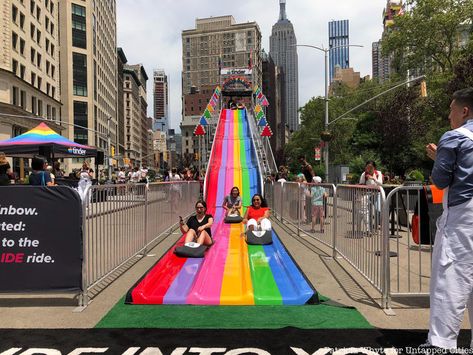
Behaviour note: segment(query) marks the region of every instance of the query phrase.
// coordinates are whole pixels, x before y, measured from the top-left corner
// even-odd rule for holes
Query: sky
[[[262,34],[262,48],[269,54],[269,39],[272,27],[277,21],[279,16],[279,0],[242,0],[236,1],[221,0],[117,0],[117,44],[123,49],[129,64],[143,64],[148,75],[148,115],[153,116],[152,85],[153,69],[164,69],[170,82],[170,126],[178,131],[181,118],[181,88],[182,54],[181,32],[188,29],[195,29],[195,19],[227,15],[233,15],[237,23],[257,22]],[[348,0],[286,0],[286,9],[287,17],[293,24],[298,44],[305,44],[328,48],[328,21],[348,19],[350,27],[350,44],[362,45],[364,48],[350,47],[350,66],[362,76],[371,75],[371,43],[380,39],[382,31],[382,14],[387,0],[366,0],[362,1]],[[299,73],[299,107],[303,106],[313,97],[324,95],[324,53],[311,48],[298,47]]]

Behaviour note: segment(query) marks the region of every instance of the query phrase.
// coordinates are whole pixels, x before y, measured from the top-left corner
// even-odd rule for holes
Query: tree
[[[406,73],[408,69],[422,70],[427,73],[436,71],[451,72],[461,52],[459,44],[459,38],[464,31],[471,32],[473,16],[473,2],[469,0],[407,0],[407,5],[412,6],[412,10],[396,17],[394,26],[384,37],[382,43],[383,54],[394,56],[394,66],[399,69],[401,74]]]

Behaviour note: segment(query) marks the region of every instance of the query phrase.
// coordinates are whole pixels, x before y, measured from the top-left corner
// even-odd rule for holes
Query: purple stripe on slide
[[[216,214],[215,219],[219,227],[216,234],[214,235],[215,243],[212,247],[211,253],[206,255],[203,267],[196,280],[195,284],[190,293],[187,302],[191,304],[220,304],[220,296],[223,276],[228,248],[228,244],[229,226],[223,223],[223,210],[221,207],[228,183],[227,168],[227,164],[233,164],[227,159],[230,151],[232,154],[231,156],[233,160],[233,144],[231,137],[233,130],[233,116],[230,117],[227,110],[225,125],[225,131],[222,150],[222,161],[218,176],[218,184],[216,200]],[[232,175],[232,183],[233,181],[233,173]]]
[[[191,288],[195,278],[195,276],[199,271],[203,262],[204,258],[188,258],[180,270],[178,275],[173,282],[166,293],[163,299],[163,304],[186,304],[187,296]]]

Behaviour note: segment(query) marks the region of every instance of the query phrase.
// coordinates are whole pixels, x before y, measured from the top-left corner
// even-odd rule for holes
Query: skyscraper
[[[26,116],[37,115],[44,118],[61,120],[59,61],[59,28],[58,23],[59,15],[57,2],[32,1],[27,3],[20,0],[12,0],[5,2],[1,2],[0,21],[2,25],[2,33],[0,37],[0,105],[2,109],[0,111],[19,116]],[[0,139],[7,139],[14,135],[23,133],[38,122],[16,119],[12,116],[3,121],[7,124],[0,124]]]
[[[372,43],[372,56],[373,60],[372,65],[373,72],[372,73],[373,79],[376,79],[382,82],[389,79],[393,71],[392,64],[393,55],[383,56],[381,45],[382,39]],[[390,31],[395,30],[394,23],[395,25],[395,17],[402,14],[403,4],[402,0],[387,0],[386,6],[383,12],[383,29],[382,38],[384,38]]]
[[[270,55],[276,65],[283,69],[285,80],[285,93],[284,97],[285,103],[285,118],[290,130],[295,131],[299,129],[298,106],[298,69],[297,42],[292,23],[287,19],[286,10],[286,0],[280,0],[280,12],[278,22],[272,26],[272,33],[270,37]]]
[[[154,112],[153,116],[154,120],[154,125],[153,129],[157,129],[161,131],[166,132],[169,127],[169,92],[168,79],[166,74],[164,70],[160,69],[156,69],[153,73],[153,90]]]
[[[329,64],[330,82],[332,82],[334,76],[335,70],[335,66],[339,66],[343,69],[349,68],[349,20],[341,20],[337,21],[330,21],[328,25],[329,37],[329,48],[336,48],[330,50],[329,55]]]
[[[70,0],[61,1],[59,8],[60,58],[60,73],[62,112],[63,119],[69,123],[88,128],[84,129],[76,126],[67,126],[66,136],[70,139],[82,144],[92,145],[103,149],[111,154],[118,149],[118,134],[117,106],[118,102],[117,79],[117,59],[116,14],[116,1],[98,1],[88,0],[84,1]],[[106,140],[109,133],[113,144],[109,148]]]

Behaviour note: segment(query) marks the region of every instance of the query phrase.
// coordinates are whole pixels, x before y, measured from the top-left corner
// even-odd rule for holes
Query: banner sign
[[[76,191],[66,186],[43,187],[31,186],[9,186],[0,188],[0,292],[27,291],[76,290],[81,289],[82,257],[82,207],[80,197]]]
[[[316,161],[320,161],[321,159],[321,151],[320,147],[315,147],[314,150],[314,158]]]
[[[252,70],[251,69],[237,68],[222,68],[221,71],[221,75],[250,75],[252,74]]]
[[[418,347],[426,338],[428,330],[343,329],[300,329],[287,327],[282,329],[267,330],[253,329],[64,329],[2,329],[2,340],[0,344],[0,354],[17,355],[30,355],[34,354],[55,355],[101,354],[122,355],[280,355],[349,355],[353,354],[376,355],[443,354],[451,353],[441,349],[423,349]],[[459,350],[463,354],[470,354],[468,329],[461,329],[459,339]]]

